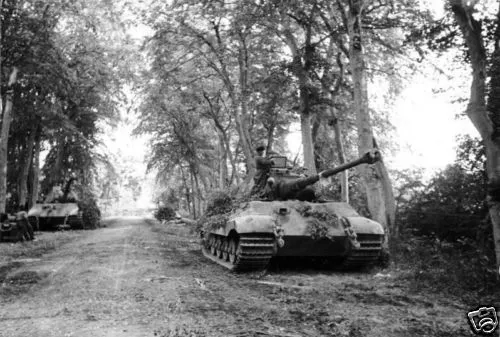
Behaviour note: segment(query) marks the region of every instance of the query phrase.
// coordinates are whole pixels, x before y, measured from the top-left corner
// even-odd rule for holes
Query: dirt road
[[[471,336],[466,319],[467,308],[455,299],[445,298],[435,294],[412,294],[396,270],[366,273],[347,273],[307,270],[275,270],[267,273],[233,274],[205,259],[200,253],[197,238],[181,225],[163,226],[153,221],[140,218],[118,218],[108,220],[108,226],[97,230],[71,232],[67,243],[36,259],[9,260],[9,269],[5,269],[0,300],[0,337],[28,336],[169,336],[287,336]],[[42,240],[56,233],[44,233],[38,240]]]

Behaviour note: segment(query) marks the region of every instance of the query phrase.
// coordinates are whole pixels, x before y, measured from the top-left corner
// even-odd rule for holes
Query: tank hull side
[[[39,217],[38,220],[38,226],[40,231],[46,231],[57,230],[66,224],[66,217],[57,217],[49,216],[51,217],[44,216],[46,217]]]
[[[28,216],[49,217],[65,217],[69,215],[77,215],[79,210],[77,203],[50,203],[46,204],[36,204],[28,211]]]
[[[28,211],[28,219],[37,219],[37,223],[39,230],[49,230],[69,229],[75,226],[68,224],[68,217],[79,217],[79,208],[77,203],[47,203],[45,204],[36,204]]]

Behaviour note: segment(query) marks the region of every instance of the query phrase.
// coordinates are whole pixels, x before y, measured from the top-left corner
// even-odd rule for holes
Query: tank
[[[274,163],[270,170],[265,188],[259,196],[234,205],[228,213],[215,216],[216,220],[205,219],[202,231],[202,253],[209,259],[231,270],[238,271],[247,271],[263,269],[269,264],[270,260],[276,257],[317,258],[344,269],[355,269],[372,265],[378,258],[381,251],[385,233],[381,224],[358,214],[348,203],[317,200],[311,186],[322,178],[326,178],[353,167],[362,164],[373,164],[380,159],[380,152],[372,151],[358,159],[340,166],[320,172],[318,175],[302,176],[292,173],[286,162],[286,157],[272,157]]]
[[[72,183],[77,179],[71,178],[66,185],[62,196],[52,196],[43,203],[36,203],[28,212],[28,218],[31,225],[38,230],[51,230],[74,229],[84,229],[83,213],[79,206],[76,196],[70,196],[70,190]]]

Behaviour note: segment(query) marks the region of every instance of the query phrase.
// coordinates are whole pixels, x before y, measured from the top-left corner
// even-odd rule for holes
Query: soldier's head
[[[257,147],[256,150],[257,154],[259,155],[263,155],[265,148],[265,146],[261,145]]]

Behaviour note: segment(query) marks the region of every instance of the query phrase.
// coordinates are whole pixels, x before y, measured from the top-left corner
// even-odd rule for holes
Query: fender
[[[384,235],[384,230],[381,224],[375,221],[362,217],[345,217],[348,221],[352,227],[355,232],[361,234],[373,234]]]
[[[250,233],[274,233],[276,222],[275,218],[271,216],[267,215],[247,215],[245,216],[238,216],[234,218],[229,220],[227,225],[223,227],[217,229],[214,233],[219,235],[228,236],[231,231],[234,230],[239,234]]]

